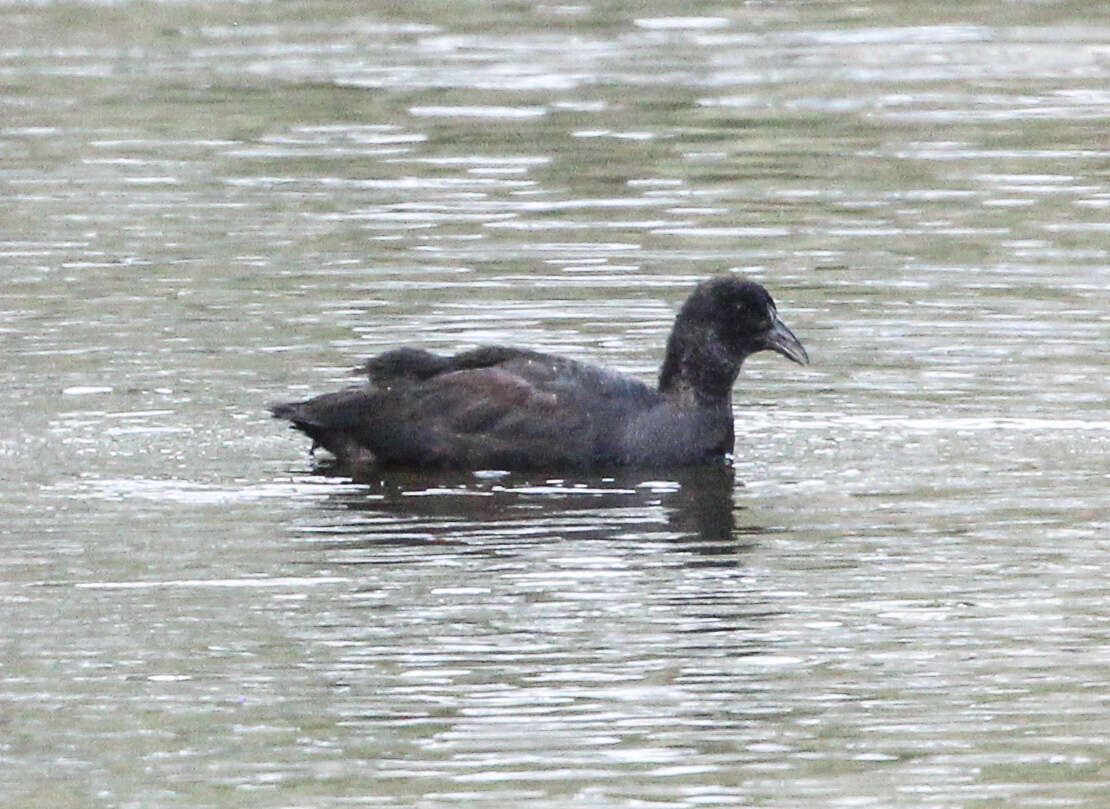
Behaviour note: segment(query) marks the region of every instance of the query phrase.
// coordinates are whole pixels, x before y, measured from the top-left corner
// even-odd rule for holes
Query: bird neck
[[[659,392],[665,395],[680,395],[691,393],[699,404],[729,403],[731,399],[731,390],[742,365],[731,357],[721,343],[707,334],[701,334],[676,327],[668,341],[666,354],[659,376]]]

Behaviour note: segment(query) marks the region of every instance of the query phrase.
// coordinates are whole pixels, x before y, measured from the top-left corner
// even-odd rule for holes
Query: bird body
[[[299,402],[273,405],[272,415],[286,420],[344,462],[446,468],[509,469],[603,468],[616,466],[671,467],[702,463],[725,457],[734,447],[731,389],[745,356],[768,347],[802,364],[809,361],[802,346],[778,319],[770,296],[756,283],[724,275],[699,285],[678,314],[656,390],[626,375],[567,358],[518,348],[489,346],[446,357],[416,348],[395,349],[368,360],[361,370],[368,378],[365,384]]]

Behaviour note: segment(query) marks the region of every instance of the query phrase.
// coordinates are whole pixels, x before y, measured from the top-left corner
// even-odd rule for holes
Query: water
[[[2,339],[0,791],[5,806],[494,807],[1104,806],[1108,783],[1110,390],[1108,265],[1110,28],[1090,4],[967,3],[952,11],[923,3],[524,5],[423,3],[392,7],[183,3],[6,5],[0,12]],[[802,370],[770,354],[752,359],[738,384],[736,468],[591,476],[384,473],[355,482],[307,456],[305,442],[265,416],[266,402],[336,388],[362,356],[410,342],[448,351],[494,341],[525,344],[653,377],[674,309],[696,279],[730,268],[763,280],[815,361]]]

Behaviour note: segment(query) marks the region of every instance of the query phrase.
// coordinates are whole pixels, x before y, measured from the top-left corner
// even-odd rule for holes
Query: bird
[[[773,298],[760,283],[729,273],[698,282],[676,314],[655,388],[634,377],[570,358],[509,346],[482,346],[448,356],[413,347],[400,347],[370,358],[358,370],[366,382],[307,400],[270,405],[270,413],[313,439],[312,452],[322,446],[342,464],[478,470],[602,470],[613,467],[674,468],[731,460],[735,442],[731,391],[746,358],[757,352],[771,350],[802,366],[810,363],[806,349],[779,317]]]

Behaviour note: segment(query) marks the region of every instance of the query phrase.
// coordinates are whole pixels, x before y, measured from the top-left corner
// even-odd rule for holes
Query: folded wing
[[[275,416],[284,418],[341,459],[424,466],[507,469],[597,466],[616,461],[615,437],[602,429],[627,415],[652,407],[659,395],[636,380],[572,360],[519,349],[487,347],[447,357],[416,349],[398,349],[370,359],[362,369],[370,377],[367,385],[271,408]]]

